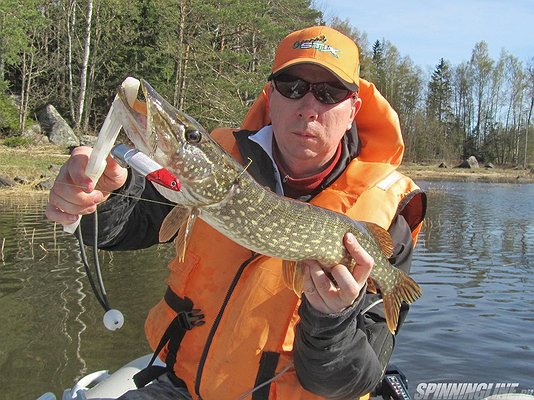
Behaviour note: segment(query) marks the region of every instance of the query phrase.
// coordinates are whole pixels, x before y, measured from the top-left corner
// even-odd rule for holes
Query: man
[[[373,259],[349,233],[343,242],[357,264],[352,273],[344,265],[324,266],[314,261],[304,263],[303,294],[296,294],[285,285],[280,261],[252,253],[227,239],[202,221],[197,221],[184,260],[171,260],[167,292],[164,299],[151,310],[145,326],[148,340],[168,368],[156,383],[126,394],[124,399],[166,398],[251,399],[352,399],[370,392],[379,382],[393,348],[394,337],[386,327],[382,304],[373,305],[380,295],[366,293],[366,282],[373,265]],[[357,46],[352,40],[331,28],[318,26],[294,32],[286,37],[278,47],[268,85],[247,115],[241,131],[217,130],[212,135],[239,161],[252,159],[248,171],[262,184],[279,193],[343,213],[354,219],[372,221],[389,230],[396,246],[391,262],[408,273],[413,248],[425,211],[425,196],[412,181],[395,171],[402,158],[403,146],[396,114],[371,84],[359,78],[359,59]],[[103,177],[96,185],[83,174],[90,148],[77,148],[62,169],[51,192],[46,214],[49,219],[66,224],[99,208],[99,243],[102,248],[113,250],[141,248],[157,243],[159,226],[171,208],[136,198],[163,200],[152,185],[136,174],[123,169],[110,159]],[[191,323],[200,312],[206,324],[199,326]],[[130,196],[108,196],[113,190]],[[82,220],[84,231],[89,233],[92,227]],[[155,377],[148,368],[145,381]]]

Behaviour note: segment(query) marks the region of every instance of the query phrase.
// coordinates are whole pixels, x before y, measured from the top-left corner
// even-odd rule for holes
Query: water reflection
[[[479,382],[520,382],[525,387],[532,386],[534,337],[526,333],[532,329],[534,298],[534,281],[532,277],[532,258],[534,254],[534,210],[531,205],[534,192],[534,185],[495,185],[471,183],[422,183],[429,196],[428,220],[422,233],[412,269],[415,279],[422,284],[424,295],[411,309],[407,329],[399,335],[394,359],[408,368],[407,373],[415,388],[418,382],[424,382],[449,380]]]
[[[43,213],[46,196],[30,198],[12,198],[0,200],[0,243],[4,243],[0,284],[0,336],[2,340],[0,350],[0,385],[4,398],[35,398],[46,391],[53,391],[59,395],[65,387],[72,387],[73,381],[87,373],[102,369],[115,369],[134,357],[148,352],[143,333],[144,319],[149,308],[161,297],[167,272],[165,266],[172,253],[170,246],[151,249],[144,252],[100,253],[102,269],[111,305],[124,313],[127,322],[121,330],[113,333],[104,329],[102,322],[103,312],[93,295],[81,264],[76,240],[44,219]]]

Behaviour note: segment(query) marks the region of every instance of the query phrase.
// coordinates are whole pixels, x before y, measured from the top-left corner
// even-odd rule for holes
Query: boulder
[[[471,156],[465,160],[459,165],[455,168],[465,168],[474,169],[479,168],[479,164],[478,161],[475,156]]]
[[[14,181],[18,183],[19,184],[25,185],[30,184],[30,181],[26,178],[18,175],[14,177]]]
[[[35,185],[35,188],[39,190],[51,190],[54,184],[54,179],[50,178],[45,178],[45,179],[39,182]]]
[[[448,168],[447,164],[445,162],[441,162],[438,167],[439,168]]]
[[[53,105],[49,104],[37,111],[37,119],[43,131],[49,139],[51,143],[66,146],[79,146],[80,142],[72,129],[55,108]]]
[[[12,187],[16,185],[16,181],[11,178],[5,175],[0,175],[0,187]]]
[[[30,138],[36,135],[42,134],[41,126],[39,124],[35,124],[26,129],[22,132],[21,136],[27,137],[31,137]]]
[[[41,127],[39,124],[35,124],[30,127],[22,132],[20,136],[30,139],[33,144],[47,144],[50,142],[48,137],[42,133]]]

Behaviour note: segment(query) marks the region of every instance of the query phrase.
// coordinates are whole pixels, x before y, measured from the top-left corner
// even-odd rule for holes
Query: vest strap
[[[134,375],[133,379],[137,387],[141,388],[164,373],[169,371],[172,372],[175,364],[178,350],[183,339],[187,331],[205,324],[204,317],[200,309],[193,309],[193,304],[191,300],[187,298],[181,298],[174,293],[170,288],[167,288],[164,298],[166,302],[178,315],[173,319],[164,333],[149,363],[145,368]],[[159,354],[168,343],[168,351],[165,361],[166,367],[154,366],[153,364]]]
[[[266,382],[270,380],[274,377],[280,356],[280,353],[274,352],[263,352],[261,358],[258,372],[255,383],[255,388]],[[252,400],[268,400],[269,398],[270,386],[270,382],[257,390],[253,392],[252,396]]]

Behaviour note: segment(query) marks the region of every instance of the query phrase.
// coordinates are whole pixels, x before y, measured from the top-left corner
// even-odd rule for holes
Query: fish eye
[[[202,134],[197,130],[187,130],[185,133],[185,137],[188,142],[193,143],[199,143],[202,137]]]

